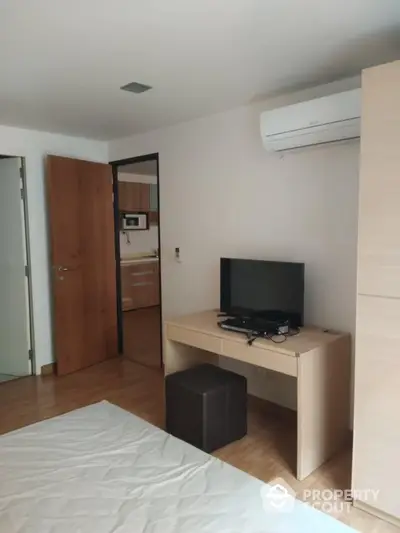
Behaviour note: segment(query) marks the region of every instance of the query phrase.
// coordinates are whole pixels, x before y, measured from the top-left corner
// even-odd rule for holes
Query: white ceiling
[[[364,67],[400,58],[400,0],[34,0],[0,0],[0,124],[12,125],[107,140],[153,129],[248,103],[261,96],[326,82],[356,74]],[[134,80],[154,86],[150,92],[136,95],[120,91],[119,87]]]

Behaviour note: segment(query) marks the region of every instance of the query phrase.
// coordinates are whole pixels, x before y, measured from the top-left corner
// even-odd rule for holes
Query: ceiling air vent
[[[136,82],[132,82],[128,84],[121,87],[121,90],[131,92],[135,94],[139,94],[147,91],[151,89],[152,89],[152,87],[148,85]]]

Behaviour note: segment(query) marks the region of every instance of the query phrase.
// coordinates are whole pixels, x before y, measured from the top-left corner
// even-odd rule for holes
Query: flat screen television
[[[298,327],[303,325],[304,306],[304,263],[266,261],[260,260],[221,258],[220,265],[220,311],[230,316],[257,317],[273,320],[288,319],[291,327]]]

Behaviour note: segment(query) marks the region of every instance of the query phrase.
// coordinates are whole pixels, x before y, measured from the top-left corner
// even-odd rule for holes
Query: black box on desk
[[[166,409],[166,431],[174,436],[191,444],[207,452],[211,452],[245,436],[247,432],[247,380],[242,376],[237,374],[209,364],[204,364],[183,371],[168,375],[165,379]]]

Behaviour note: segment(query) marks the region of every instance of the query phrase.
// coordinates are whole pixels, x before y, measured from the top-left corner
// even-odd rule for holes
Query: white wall
[[[102,162],[108,162],[108,152],[106,143],[84,139],[15,128],[0,126],[0,154],[26,157],[26,172],[30,247],[31,255],[34,329],[35,335],[36,361],[36,369],[39,374],[41,365],[53,362],[51,329],[50,298],[49,252],[47,237],[46,212],[44,181],[44,166],[46,154],[67,156]]]
[[[360,86],[356,78],[262,103],[129,138],[114,141],[109,144],[110,159],[114,160],[159,152],[160,162],[160,206],[163,314],[168,316],[219,306],[219,257],[224,256],[265,259],[304,261],[306,265],[305,321],[309,323],[354,332],[355,320],[357,212],[359,143],[354,141],[293,151],[283,155],[269,154],[263,150],[259,130],[259,112],[265,109]],[[255,371],[251,374],[250,391],[292,407],[296,406],[293,389],[282,386],[281,378],[276,374],[267,379]],[[174,249],[181,246],[182,263],[174,262]]]
[[[130,255],[143,252],[151,252],[155,249],[159,248],[158,237],[158,225],[153,225],[146,231],[128,232],[129,239],[130,243],[128,243],[127,234],[123,232],[120,232],[120,253],[122,258],[127,257]],[[139,183],[157,184],[157,175],[152,176],[137,174],[118,172],[118,180],[123,181]]]

